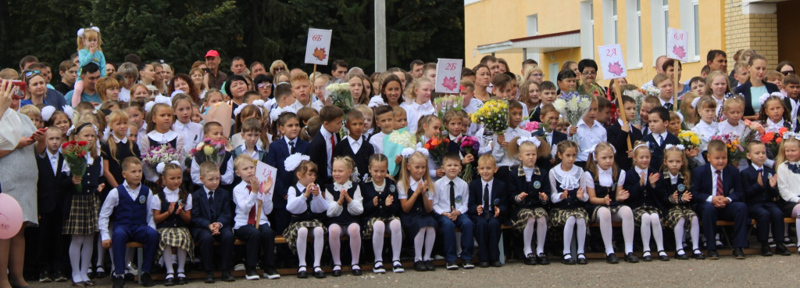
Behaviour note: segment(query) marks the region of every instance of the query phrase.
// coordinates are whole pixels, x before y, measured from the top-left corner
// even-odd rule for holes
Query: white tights
[[[72,279],[75,283],[89,281],[88,273],[94,246],[93,244],[94,240],[94,234],[89,235],[72,235],[72,239],[69,248],[69,254],[72,271]]]
[[[531,244],[532,238],[534,231],[534,225],[536,226],[537,238],[537,247],[536,251],[537,255],[542,254],[546,237],[547,229],[547,220],[544,216],[539,218],[528,218],[526,225],[523,231],[523,244],[524,254],[527,255],[532,253],[532,249]]]
[[[435,240],[435,231],[434,227],[428,226],[424,227],[421,227],[414,238],[415,254],[415,261],[427,261],[431,260],[431,255],[433,247]],[[424,257],[422,254],[423,246],[424,244]]]
[[[376,221],[373,226],[373,237],[372,235],[373,250],[376,262],[383,262],[382,254],[384,242],[385,224],[383,221]],[[390,221],[389,225],[391,233],[392,251],[392,261],[399,261],[402,244],[402,240],[401,225],[400,221],[395,219],[395,220]]]
[[[334,265],[341,265],[341,242],[340,237],[343,235],[348,235],[350,244],[352,259],[352,265],[357,265],[359,259],[361,244],[360,226],[356,223],[351,223],[348,227],[346,231],[342,231],[341,226],[337,224],[331,224],[329,227],[329,243]]]
[[[682,250],[683,246],[683,242],[685,230],[685,218],[680,218],[673,229],[674,229],[675,238],[675,242],[678,250]],[[691,224],[690,233],[692,245],[692,250],[696,250],[699,249],[699,222],[697,216],[691,218]],[[680,253],[679,253],[679,255],[685,255]]]
[[[795,222],[796,228],[796,232],[797,230],[798,235],[800,235],[800,205],[795,205],[792,211],[791,216],[794,218],[796,218],[796,224]],[[798,247],[800,247],[800,237],[798,237]],[[788,231],[788,229],[785,230]]]
[[[173,265],[172,250],[172,246],[166,245],[163,254],[163,258],[166,266],[167,274],[174,274]],[[177,250],[178,266],[178,273],[184,273],[185,262],[186,260],[186,251],[178,248]]]
[[[308,229],[304,227],[298,229],[297,236],[297,241],[296,245],[297,249],[297,254],[300,266],[306,266],[306,253],[307,245]],[[315,227],[313,231],[314,243],[314,261],[313,266],[316,267],[320,266],[321,257],[324,246],[324,231],[322,227]]]
[[[656,242],[658,251],[663,251],[663,238],[659,215],[655,213],[651,214],[646,214],[646,213],[641,216],[641,234],[643,245],[643,249],[646,253],[650,251],[650,246],[651,226],[653,236]]]
[[[563,241],[564,248],[563,249],[563,254],[569,258],[571,258],[570,253],[570,248],[574,230],[573,231],[573,226],[577,225],[577,254],[584,254],[584,247],[586,232],[586,221],[583,219],[577,219],[573,216],[568,218],[565,224],[564,230]]]
[[[613,233],[612,226],[612,222],[622,222],[623,235],[625,246],[625,254],[633,252],[634,221],[632,210],[627,206],[621,206],[617,213],[611,213],[610,209],[603,207],[598,208],[597,215],[599,219],[601,233],[605,248],[606,255],[614,253],[612,238]]]

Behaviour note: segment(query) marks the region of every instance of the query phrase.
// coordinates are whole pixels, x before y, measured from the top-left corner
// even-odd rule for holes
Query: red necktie
[[[251,209],[249,213],[248,218],[247,224],[251,225],[255,225],[256,223],[255,216],[256,218],[256,206],[254,205]],[[250,191],[251,187],[250,185],[247,185],[247,190]]]
[[[333,155],[336,143],[335,142],[334,134],[332,133],[330,138],[331,146],[331,154],[330,152],[331,157],[328,159],[330,160],[328,164],[329,164],[329,169],[332,165],[332,163]]]
[[[716,196],[723,196],[723,184],[721,176],[721,171],[719,170],[716,171],[717,176],[716,187]]]

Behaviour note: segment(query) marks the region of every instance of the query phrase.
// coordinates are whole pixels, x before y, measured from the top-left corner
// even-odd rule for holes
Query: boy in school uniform
[[[368,173],[369,157],[374,154],[374,147],[368,143],[362,136],[365,129],[365,123],[363,113],[354,109],[347,114],[347,120],[345,126],[349,132],[347,138],[337,144],[334,150],[333,157],[339,157],[348,156],[352,158],[356,165],[354,173],[357,174],[360,180]]]
[[[230,191],[234,178],[232,153],[228,151],[224,151],[225,154],[218,166],[221,177],[220,181],[220,185],[228,191]],[[227,140],[223,132],[223,128],[221,124],[217,122],[209,122],[204,125],[204,139],[210,139],[213,141],[223,141]],[[190,171],[191,177],[194,184],[199,186],[203,184],[200,178],[200,166],[206,161],[206,157],[204,153],[195,153],[192,159]]]
[[[791,255],[784,244],[784,238],[779,236],[784,234],[784,227],[783,214],[781,210],[773,200],[780,197],[777,187],[777,176],[775,170],[763,164],[767,160],[766,147],[762,142],[753,141],[748,144],[746,157],[751,161],[751,165],[740,172],[741,180],[741,185],[745,198],[745,203],[747,204],[749,217],[756,220],[757,234],[758,241],[761,243],[761,256],[773,256],[768,240],[771,224],[772,230],[772,235],[776,235],[779,237],[774,237],[775,245],[775,253],[786,256]]]
[[[332,162],[334,149],[340,141],[338,133],[341,129],[344,113],[342,109],[333,105],[326,105],[320,111],[320,120],[323,122],[322,127],[309,144],[309,157],[318,167],[316,182],[321,186],[327,185],[333,183],[331,176],[332,168]]]
[[[643,138],[641,131],[630,122],[635,118],[636,110],[635,100],[628,96],[623,95],[621,98],[625,111],[624,111],[628,124],[624,123],[621,117],[607,128],[607,141],[613,145],[616,148],[615,161],[622,172],[630,170],[633,166],[632,158],[628,157],[628,138],[631,144],[635,143]]]
[[[783,84],[785,92],[788,97],[784,98],[784,102],[786,109],[791,109],[791,119],[795,132],[800,131],[800,125],[798,125],[797,116],[800,111],[800,103],[797,101],[800,101],[800,77],[795,74],[791,74],[783,78]]]
[[[469,186],[469,202],[468,213],[471,219],[475,224],[474,234],[479,246],[479,258],[481,267],[489,267],[491,260],[491,265],[495,267],[501,267],[499,247],[499,241],[501,234],[501,228],[502,220],[507,212],[506,199],[506,187],[504,182],[500,181],[495,181],[494,176],[498,169],[494,157],[485,153],[479,159],[478,171],[480,178],[472,181]]]
[[[720,140],[711,140],[708,145],[707,163],[694,169],[692,173],[692,185],[690,190],[692,194],[693,208],[702,220],[703,233],[707,239],[714,239],[717,219],[722,220],[734,221],[734,244],[733,255],[738,259],[744,259],[745,255],[742,249],[747,245],[747,237],[748,227],[750,223],[747,206],[744,201],[739,172],[737,168],[728,164],[727,146]],[[712,260],[719,259],[715,240],[707,241],[708,258]]]
[[[509,107],[508,128],[502,135],[496,135],[496,140],[491,152],[498,166],[497,178],[504,182],[508,177],[509,169],[514,166],[519,165],[519,160],[516,158],[506,154],[506,149],[508,142],[518,137],[524,136],[528,136],[529,132],[519,128],[524,113],[522,104],[514,99],[507,102]]]
[[[531,136],[541,136],[547,141],[551,148],[551,152],[546,155],[540,155],[538,156],[544,160],[536,163],[546,170],[550,170],[555,164],[555,156],[558,143],[567,140],[567,135],[555,129],[560,115],[559,113],[552,104],[544,104],[541,109],[542,121],[545,125],[539,130],[533,132]]]
[[[192,194],[192,222],[191,235],[198,245],[204,271],[206,274],[205,283],[215,283],[214,274],[213,274],[215,250],[219,252],[219,257],[217,261],[222,274],[222,279],[227,282],[231,282],[235,280],[231,273],[231,253],[234,248],[235,237],[231,229],[233,225],[233,209],[231,197],[231,192],[219,187],[221,177],[217,166],[211,162],[207,162],[200,165],[200,176],[203,186]],[[214,242],[219,242],[220,246],[214,247]]]
[[[142,242],[144,246],[144,252],[142,266],[138,268],[142,271],[140,280],[143,286],[148,287],[155,286],[150,274],[156,251],[159,246],[159,235],[155,228],[152,212],[148,207],[150,191],[146,185],[141,185],[142,173],[142,163],[138,158],[128,157],[122,161],[122,173],[125,180],[122,185],[110,190],[99,214],[98,223],[102,240],[102,248],[107,249],[112,248],[114,259],[126,259],[126,242],[131,241]],[[119,263],[115,266],[115,276],[113,282],[113,288],[119,288],[124,287],[125,281],[125,266]],[[114,226],[113,231],[109,231],[109,219],[113,215]]]
[[[669,112],[665,107],[655,107],[649,111],[649,128],[651,129],[652,133],[643,137],[643,141],[647,142],[648,147],[651,151],[651,155],[650,168],[658,172],[663,163],[664,152],[665,146],[669,144],[676,145],[680,144],[680,140],[674,135],[667,132],[667,125],[670,119]]]
[[[649,112],[655,107],[660,107],[660,101],[658,97],[652,96],[646,96],[644,99],[640,109],[640,114],[642,123],[640,129],[643,137],[652,133],[649,127]]]
[[[296,113],[298,109],[302,108],[302,106],[297,99],[292,88],[292,85],[288,83],[280,83],[276,85],[274,92],[274,100],[269,100],[275,102],[270,107],[269,111],[270,120],[274,122],[277,120],[281,113],[285,112],[289,112]]]
[[[591,103],[591,107],[583,116],[579,121],[576,126],[569,126],[568,135],[576,135],[579,147],[592,147],[597,144],[607,140],[607,132],[604,126],[597,120],[597,116],[599,104],[596,96]],[[582,151],[578,151],[578,153],[575,164],[582,168],[585,167],[590,152],[586,150]]]
[[[265,266],[263,277],[270,279],[277,279],[281,277],[274,266],[274,233],[267,218],[272,211],[273,206],[271,193],[269,191],[273,184],[271,178],[261,184],[255,175],[255,162],[250,156],[241,155],[234,160],[236,174],[243,179],[233,190],[233,201],[235,205],[234,226],[234,233],[236,237],[246,242],[246,260],[245,267],[247,280],[259,280],[256,268],[258,261],[259,255],[264,254],[263,262]],[[260,201],[260,216],[257,209]]]
[[[375,118],[375,125],[377,133],[371,136],[368,141],[373,147],[375,154],[383,154],[383,146],[384,138],[393,132],[394,121],[394,115],[393,111],[391,107],[387,105],[383,105],[375,108],[374,112]]]
[[[38,212],[40,216],[39,225],[39,239],[37,247],[37,258],[40,272],[39,283],[55,281],[62,282],[67,280],[63,273],[66,262],[64,255],[66,239],[61,234],[63,202],[63,192],[59,186],[62,176],[61,172],[64,156],[58,151],[61,146],[63,132],[55,126],[50,126],[45,133],[46,149],[45,153],[37,155],[36,159],[39,175],[37,186]]]
[[[659,106],[666,108],[669,112],[673,110],[674,105],[680,105],[680,103],[673,103],[673,94],[675,93],[672,81],[668,75],[663,73],[660,73],[653,77],[653,85],[660,90],[659,99]]]
[[[252,118],[244,121],[242,125],[242,130],[241,134],[245,144],[240,145],[234,149],[232,157],[235,158],[240,155],[247,155],[258,161],[266,162],[267,151],[262,148],[258,143],[262,132],[262,130],[259,119]]]
[[[434,212],[437,214],[436,219],[442,232],[446,264],[446,269],[451,270],[457,270],[456,238],[455,227],[461,228],[461,254],[462,264],[465,269],[471,269],[475,267],[472,263],[474,242],[473,240],[474,224],[465,213],[468,213],[468,205],[470,197],[469,184],[457,176],[461,171],[461,159],[458,152],[448,152],[443,159],[443,167],[446,177],[441,178],[434,183],[436,193],[432,202]]]

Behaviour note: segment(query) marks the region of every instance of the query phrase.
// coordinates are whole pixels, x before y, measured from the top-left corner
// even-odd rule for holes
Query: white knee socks
[[[431,260],[431,255],[435,241],[435,236],[436,236],[434,227],[428,226],[429,227],[425,227],[425,250],[423,258],[426,261]]]
[[[680,218],[673,229],[674,231],[676,247],[676,250],[678,250],[677,254],[680,255],[685,255],[684,251],[680,251],[683,249],[683,242],[685,227],[684,228],[685,223],[685,219],[684,218]]]
[[[168,245],[165,245],[165,248],[163,252],[163,256],[165,267],[168,275],[169,274],[174,274],[173,263],[172,250],[172,246]]]
[[[690,233],[692,244],[692,249],[694,250],[699,249],[699,221],[697,216],[691,218],[691,224]]]
[[[605,248],[605,253],[606,255],[614,253],[612,238],[613,231],[612,228],[612,223],[610,210],[604,207],[601,207],[596,211],[598,219],[599,219],[601,234]]]
[[[299,266],[306,266],[306,259],[305,254],[306,256],[307,240],[308,232],[307,228],[298,228],[297,234],[296,245],[297,253],[299,264]]]

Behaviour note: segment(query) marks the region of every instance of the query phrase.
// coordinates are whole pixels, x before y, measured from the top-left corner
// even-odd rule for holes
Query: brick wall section
[[[742,1],[725,1],[725,27],[726,51],[728,55],[728,71],[732,70],[735,63],[732,57],[738,49],[754,49],[757,53],[766,57],[768,61],[768,67],[772,67],[778,63],[778,44],[777,21],[777,14],[752,14],[744,15],[742,12]]]

